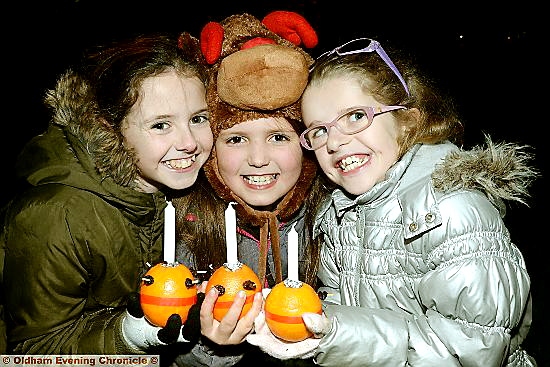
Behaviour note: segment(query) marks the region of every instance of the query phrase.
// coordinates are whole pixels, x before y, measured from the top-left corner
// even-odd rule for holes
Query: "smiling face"
[[[138,187],[143,192],[155,192],[163,186],[173,189],[183,189],[191,186],[195,181],[200,169],[209,156],[213,143],[205,97],[205,88],[202,82],[197,78],[182,77],[172,70],[153,77],[146,78],[140,90],[140,97],[130,111],[124,122],[124,143],[136,152],[138,160],[137,166],[140,172]]]
[[[296,183],[301,173],[303,153],[299,141],[299,137],[289,122],[283,119],[265,118],[256,120],[239,123],[226,130],[222,130],[215,144],[217,161],[219,173],[224,182],[232,192],[253,207],[265,210],[270,208],[289,192]]]
[[[404,132],[391,112],[374,116],[372,124],[367,129],[352,135],[346,135],[342,133],[335,127],[329,128],[327,144],[315,150],[316,157],[322,169],[331,181],[338,185],[351,194],[356,195],[362,194],[384,179],[387,171],[398,159],[399,152],[398,137]],[[302,111],[304,122],[307,128],[318,124],[332,121],[344,111],[355,106],[383,106],[363,91],[359,83],[352,78],[339,76],[326,79],[321,82],[308,86],[302,97]]]

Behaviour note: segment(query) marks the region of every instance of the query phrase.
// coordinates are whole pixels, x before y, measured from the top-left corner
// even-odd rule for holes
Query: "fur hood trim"
[[[483,191],[493,203],[502,210],[502,201],[515,201],[528,206],[526,199],[530,197],[528,189],[540,173],[529,164],[534,159],[534,155],[531,151],[531,147],[527,145],[519,145],[512,143],[494,143],[489,136],[485,136],[487,147],[477,146],[469,150],[461,150],[450,153],[436,168],[432,176],[434,188],[444,192],[462,189],[475,189]]]
[[[114,181],[122,186],[128,187],[133,183],[138,174],[135,153],[125,148],[123,144],[123,136],[117,133],[98,116],[97,107],[94,95],[90,87],[83,78],[73,71],[69,70],[58,79],[55,89],[47,91],[45,99],[46,105],[53,110],[52,123],[62,126],[66,126],[69,130],[83,145],[92,157],[98,172],[102,178],[111,177]]]

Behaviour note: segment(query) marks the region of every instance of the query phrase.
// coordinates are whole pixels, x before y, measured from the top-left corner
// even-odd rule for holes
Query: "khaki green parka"
[[[132,354],[121,340],[120,323],[125,310],[125,299],[130,292],[138,291],[141,277],[151,265],[162,261],[162,232],[166,202],[164,193],[145,194],[132,189],[129,183],[136,169],[131,152],[127,152],[117,136],[96,120],[85,83],[74,73],[68,72],[59,81],[55,90],[50,91],[46,101],[54,111],[54,117],[46,132],[30,141],[23,150],[17,162],[17,173],[30,186],[11,201],[6,209],[0,242],[0,248],[5,256],[2,281],[5,323],[7,327],[8,353],[23,354]]]

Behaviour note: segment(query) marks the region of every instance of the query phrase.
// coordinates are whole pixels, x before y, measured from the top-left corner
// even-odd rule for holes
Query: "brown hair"
[[[413,145],[417,143],[438,143],[447,140],[462,146],[464,130],[452,100],[449,96],[444,95],[436,86],[435,81],[431,79],[414,64],[413,58],[393,49],[389,46],[383,45],[387,53],[403,76],[410,91],[409,96],[400,81],[390,68],[375,52],[351,54],[340,56],[335,53],[319,58],[314,64],[309,77],[308,86],[321,84],[325,79],[336,77],[353,78],[360,84],[363,90],[385,105],[401,105],[410,109],[415,108],[420,112],[418,118],[414,118],[410,110],[398,110],[390,112],[397,116],[399,122],[407,126],[406,133],[399,139],[400,157]]]
[[[144,80],[170,70],[174,70],[184,77],[197,78],[206,85],[208,76],[197,39],[187,34],[178,36],[158,33],[146,36],[139,36],[89,50],[76,70],[69,70],[58,80],[56,89],[48,91],[44,102],[56,112],[53,121],[58,124],[66,124],[85,144],[90,153],[94,156],[99,173],[104,177],[111,176],[119,185],[128,186],[133,183],[138,174],[135,155],[132,150],[125,147],[123,143],[123,122],[133,106],[139,98],[140,88]],[[69,100],[85,101],[79,109],[79,124],[71,124],[66,121],[72,117],[62,115],[64,110],[55,108],[66,97],[62,93],[70,89],[75,96]]]

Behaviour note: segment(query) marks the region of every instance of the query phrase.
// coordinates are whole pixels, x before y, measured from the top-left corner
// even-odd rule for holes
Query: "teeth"
[[[368,157],[361,159],[355,156],[349,156],[351,157],[347,157],[339,162],[339,167],[342,171],[346,172],[354,169],[364,164],[368,159]]]
[[[266,185],[270,183],[275,180],[277,175],[275,174],[273,175],[268,175],[270,176],[265,175],[257,176],[243,176],[244,180],[246,180],[249,184],[256,185]]]
[[[169,167],[173,169],[181,169],[186,168],[192,165],[196,160],[196,156],[193,156],[187,159],[176,159],[163,162]]]

